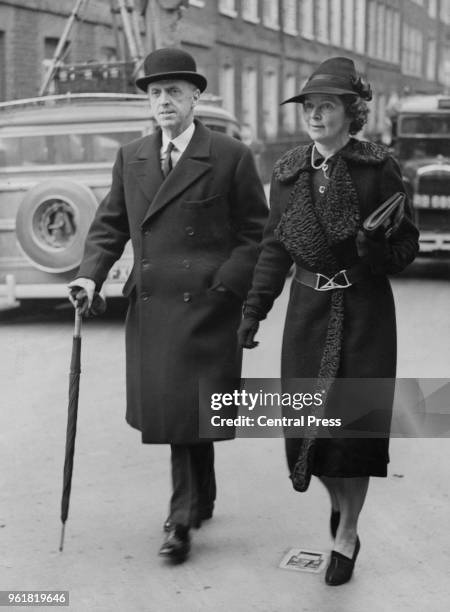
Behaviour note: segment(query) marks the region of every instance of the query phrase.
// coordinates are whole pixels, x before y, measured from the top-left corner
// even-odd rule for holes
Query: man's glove
[[[238,336],[238,342],[241,347],[250,349],[255,348],[260,343],[256,341],[255,342],[254,338],[259,328],[259,322],[257,319],[249,317],[245,317],[241,322],[237,332]]]
[[[92,314],[100,314],[100,313],[92,309],[95,291],[95,282],[91,279],[80,277],[68,284],[69,294],[69,299],[75,308],[78,308],[81,315]]]

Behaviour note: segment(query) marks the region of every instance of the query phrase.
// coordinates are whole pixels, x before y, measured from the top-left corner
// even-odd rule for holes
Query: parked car
[[[67,296],[66,285],[81,261],[85,237],[98,205],[109,190],[112,166],[119,146],[154,131],[156,125],[151,116],[146,95],[128,94],[69,94],[0,103],[0,307],[10,307],[27,298],[59,298]],[[196,108],[196,116],[209,128],[239,138],[239,127],[235,118],[220,107],[220,99],[213,96],[204,96]],[[123,284],[132,266],[132,253],[128,244],[122,258],[114,265],[104,286],[105,296],[120,296]]]

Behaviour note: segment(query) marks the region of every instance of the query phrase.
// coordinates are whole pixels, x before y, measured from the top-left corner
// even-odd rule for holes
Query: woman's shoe
[[[360,548],[360,541],[358,535],[357,537],[354,552],[351,559],[336,551],[332,550],[330,562],[327,569],[325,579],[326,584],[333,586],[341,585],[347,582],[351,579],[356,561]]]
[[[331,510],[330,521],[330,531],[333,538],[334,539],[335,539],[337,531],[340,521],[340,511]]]

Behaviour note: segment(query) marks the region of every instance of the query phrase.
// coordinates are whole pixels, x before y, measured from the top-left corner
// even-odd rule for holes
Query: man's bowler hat
[[[194,59],[189,53],[177,48],[162,48],[154,51],[147,56],[144,62],[144,69],[145,75],[136,80],[137,87],[146,92],[149,84],[153,82],[167,79],[180,80],[184,80],[194,84],[202,92],[206,89],[207,81],[205,77],[197,72],[196,64]]]
[[[357,75],[354,63],[351,59],[344,57],[334,57],[324,61],[320,65],[312,74],[299,94],[282,102],[282,104],[293,102],[303,102],[306,95],[311,94],[354,95],[368,101],[372,99],[372,94],[370,86],[359,77]]]

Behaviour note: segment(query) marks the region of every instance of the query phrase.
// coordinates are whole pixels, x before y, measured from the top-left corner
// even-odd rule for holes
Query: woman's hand
[[[356,238],[356,246],[359,257],[360,257],[373,264],[380,263],[385,260],[386,252],[386,238],[384,232],[381,230],[369,238],[364,232],[363,230],[358,230]]]
[[[250,349],[255,348],[260,343],[256,341],[255,342],[254,338],[259,328],[259,322],[256,318],[246,317],[242,320],[237,332],[238,338],[238,343],[241,347]]]

